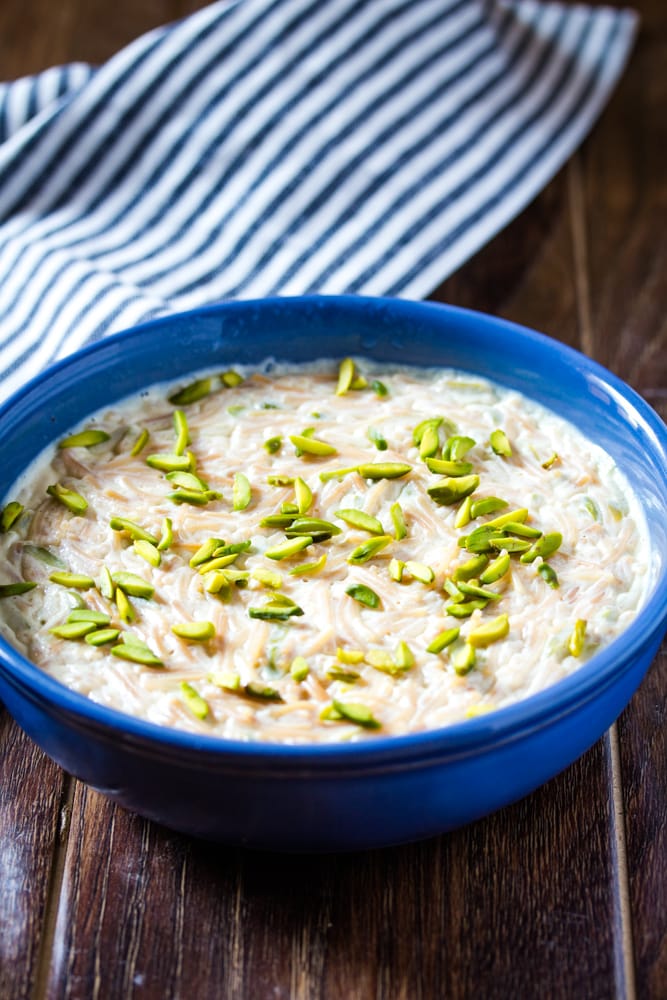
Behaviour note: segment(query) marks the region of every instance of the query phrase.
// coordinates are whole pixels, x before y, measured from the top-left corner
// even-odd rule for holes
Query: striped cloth
[[[151,317],[229,298],[320,292],[424,297],[522,209],[548,181],[589,130],[621,72],[633,41],[637,18],[629,11],[517,0],[223,0],[177,23],[145,34],[98,69],[76,64],[0,86],[0,395],[5,396],[48,363],[87,342]]]

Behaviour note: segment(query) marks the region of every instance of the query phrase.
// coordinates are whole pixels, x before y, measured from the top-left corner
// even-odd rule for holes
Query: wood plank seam
[[[618,726],[615,722],[606,735],[606,739],[609,762],[610,781],[612,850],[614,879],[614,934],[618,939],[615,943],[615,969],[617,980],[617,996],[632,1000],[637,997],[635,967],[635,957],[627,847],[626,817],[625,816]]]

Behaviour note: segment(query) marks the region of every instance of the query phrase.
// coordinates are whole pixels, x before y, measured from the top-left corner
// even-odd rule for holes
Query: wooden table
[[[616,726],[570,769],[523,801],[458,832],[416,845],[354,855],[325,857],[275,856],[195,842],[129,814],[66,775],[38,751],[0,709],[0,998],[230,998],[234,1000],[346,998],[556,998],[667,997],[667,658],[663,652]],[[497,313],[549,333],[596,358],[632,385],[667,417],[667,6],[645,0],[641,35],[625,76],[590,138],[542,194],[514,223],[437,291],[435,298]],[[102,61],[140,32],[204,5],[191,0],[2,0],[0,7],[0,77],[11,78],[70,60]]]

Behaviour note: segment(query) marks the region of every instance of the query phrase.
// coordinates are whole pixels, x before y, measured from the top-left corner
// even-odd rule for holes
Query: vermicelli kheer
[[[7,499],[1,518],[0,629],[10,642],[64,684],[100,703],[163,725],[234,739],[297,743],[351,740],[432,729],[507,705],[564,678],[627,627],[643,602],[649,566],[649,544],[639,507],[612,460],[564,420],[517,393],[463,373],[406,368],[375,372],[369,363],[348,360],[304,369],[264,364],[259,370],[205,374],[171,387],[159,386],[97,414],[35,462]]]

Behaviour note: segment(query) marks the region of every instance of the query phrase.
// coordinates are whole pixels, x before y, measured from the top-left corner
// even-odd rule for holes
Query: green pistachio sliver
[[[458,477],[471,474],[473,467],[472,463],[468,462],[447,460],[428,457],[425,463],[430,471],[436,474],[454,477]]]
[[[145,460],[150,467],[163,472],[186,471],[192,471],[193,467],[193,458],[191,453],[187,452],[186,454],[180,455],[173,453],[156,453],[148,455]]]
[[[82,516],[88,508],[88,503],[86,499],[77,492],[69,489],[57,483],[48,486],[46,492],[49,495],[60,502],[66,507],[76,516]]]
[[[24,508],[22,504],[17,501],[10,501],[5,505],[0,514],[0,533],[7,533],[16,522],[23,512]]]
[[[205,592],[218,595],[225,599],[229,597],[231,588],[230,583],[225,573],[217,571],[210,571],[205,574],[203,579]]]
[[[412,466],[405,463],[397,463],[388,462],[384,463],[376,463],[364,464],[357,466],[356,470],[362,478],[371,480],[390,479],[395,479],[403,477],[412,471]]]
[[[135,440],[130,452],[130,457],[137,457],[147,444],[150,438],[149,430],[145,429],[142,429]]]
[[[217,671],[208,675],[209,682],[225,690],[236,692],[240,690],[240,678],[239,674],[233,671]]]
[[[415,579],[425,584],[429,584],[433,582],[435,578],[434,570],[429,566],[423,563],[416,561],[408,560],[405,564],[406,571]]]
[[[171,631],[178,637],[187,641],[196,642],[206,642],[215,636],[216,632],[214,624],[209,621],[193,621],[189,622],[178,623],[171,626]]]
[[[391,558],[389,565],[389,574],[392,580],[396,582],[401,582],[404,574],[406,563],[396,558]]]
[[[456,529],[460,529],[466,526],[471,521],[472,496],[468,495],[459,506],[455,517],[454,526]]]
[[[84,590],[95,586],[95,580],[88,576],[83,574],[78,574],[66,571],[56,571],[49,575],[49,581],[65,587]]]
[[[457,584],[451,579],[445,578],[443,582],[443,588],[451,598],[453,602],[458,603],[462,602],[465,599]]]
[[[427,652],[437,654],[441,652],[458,638],[460,631],[459,627],[453,627],[442,632],[434,638],[426,648]]]
[[[474,646],[466,642],[452,653],[451,660],[455,673],[459,676],[464,676],[470,672],[475,665],[476,659],[476,654]]]
[[[108,600],[113,600],[116,592],[116,588],[110,572],[106,566],[102,566],[100,573],[99,589],[101,594]]]
[[[28,592],[35,588],[37,584],[31,581],[16,581],[16,582],[0,585],[0,599],[15,596],[19,596]]]
[[[267,484],[277,487],[282,487],[293,486],[295,481],[295,477],[275,474],[267,476]]]
[[[479,576],[482,571],[487,567],[488,561],[488,557],[483,552],[468,560],[464,563],[456,567],[452,575],[455,583],[461,580],[468,580]]]
[[[374,537],[354,548],[348,557],[347,562],[354,565],[365,563],[380,551],[390,544],[394,541],[393,537],[388,535],[382,535]]]
[[[507,501],[501,498],[492,496],[481,498],[473,501],[471,507],[471,518],[475,519],[486,514],[495,513],[508,507],[509,505]]]
[[[405,641],[400,640],[396,648],[394,655],[394,660],[397,668],[404,671],[412,668],[415,663],[414,655]]]
[[[222,385],[227,388],[236,388],[244,382],[244,378],[239,373],[231,369],[220,374],[219,378]]]
[[[81,621],[76,622],[68,622],[49,629],[49,632],[59,638],[70,640],[84,638],[86,635],[95,631],[97,627],[94,622]]]
[[[243,693],[249,698],[263,701],[284,702],[279,691],[271,687],[258,682],[249,682],[243,686]]]
[[[553,465],[558,463],[560,460],[559,455],[554,451],[548,459],[541,463],[542,467],[546,470],[550,469]]]
[[[225,555],[217,556],[198,567],[198,571],[201,575],[220,570],[232,565],[238,557],[239,552],[227,552]]]
[[[319,717],[321,721],[339,721],[344,717],[335,709],[333,704],[330,704],[321,711]]]
[[[530,525],[519,522],[508,522],[503,526],[503,530],[509,534],[518,536],[524,538],[539,538],[542,534],[541,530]]]
[[[485,522],[483,527],[488,528],[504,528],[508,523],[513,524],[518,523],[523,524],[526,522],[529,513],[527,508],[520,508],[505,513],[498,516]]]
[[[479,598],[448,605],[446,609],[449,614],[457,618],[465,618],[471,616],[475,610],[481,610],[486,607],[488,600]]]
[[[86,608],[75,608],[68,614],[67,623],[76,622],[85,622],[92,623],[97,627],[110,625],[111,617],[106,613],[85,607]]]
[[[305,612],[296,604],[287,605],[274,601],[268,603],[262,607],[252,607],[248,608],[248,614],[250,618],[261,620],[276,621],[286,620],[294,616],[302,616]]]
[[[225,543],[221,541],[219,546],[214,550],[213,554],[214,558],[223,557],[233,553],[237,555],[249,551],[252,547],[251,539],[239,542],[225,544]]]
[[[459,462],[476,443],[474,439],[465,435],[453,435],[448,438],[445,444],[442,455],[443,459],[452,461]]]
[[[157,548],[160,553],[169,549],[173,542],[173,527],[172,520],[168,517],[163,518],[161,536],[157,544]]]
[[[373,729],[377,729],[381,728],[381,724],[373,715],[370,709],[361,703],[342,702],[334,699],[332,704],[335,711],[340,717],[365,728]]]
[[[467,642],[475,648],[483,648],[507,636],[509,632],[509,619],[507,614],[502,614],[497,617],[470,631],[467,637]]]
[[[537,539],[529,549],[523,553],[519,560],[523,563],[531,563],[539,556],[545,560],[558,550],[562,542],[562,534],[559,532],[550,532]]]
[[[498,557],[492,561],[484,571],[479,576],[480,583],[484,584],[488,584],[496,582],[502,578],[509,570],[511,561],[508,551],[502,551]]]
[[[436,417],[434,418],[427,418],[421,421],[413,430],[413,434],[412,436],[414,445],[420,447],[424,436],[428,430],[438,430],[443,421],[443,417]]]
[[[430,423],[424,428],[419,445],[419,456],[424,460],[431,459],[437,452],[440,446],[438,428],[441,421],[435,423]]]
[[[512,454],[512,449],[506,434],[502,429],[495,429],[490,435],[489,442],[494,453],[502,457],[510,457]]]
[[[355,375],[349,388],[356,391],[367,388],[368,382],[364,375],[359,374],[355,374]]]
[[[289,537],[307,534],[315,536],[320,535],[332,536],[341,534],[341,528],[329,521],[317,518],[299,517],[293,521],[291,525],[285,530],[286,535]]]
[[[264,586],[274,589],[279,589],[282,585],[283,579],[281,574],[268,568],[256,567],[250,573],[251,578],[255,580]]]
[[[293,514],[280,513],[280,514],[269,515],[263,518],[260,522],[260,527],[275,527],[282,528],[289,527],[297,517]]]
[[[374,535],[384,535],[384,530],[382,524],[378,519],[362,511],[353,508],[349,509],[346,508],[335,511],[335,516],[346,522],[348,524],[361,530],[367,531]]]
[[[58,446],[61,449],[77,447],[84,447],[89,448],[101,443],[108,441],[110,437],[108,433],[100,429],[90,428],[71,435],[59,441]]]
[[[332,445],[324,441],[301,434],[302,435],[290,435],[290,440],[295,447],[302,453],[319,457],[330,456],[337,454],[337,449]]]
[[[207,492],[209,488],[207,483],[193,473],[185,471],[177,471],[166,473],[165,479],[176,487],[197,492]]]
[[[205,378],[197,380],[182,388],[168,397],[169,402],[177,406],[188,405],[204,398],[210,394],[211,390],[211,378]]]
[[[496,592],[483,588],[472,582],[460,581],[457,585],[459,589],[465,596],[472,597],[477,597],[488,601],[499,600],[502,595]]]
[[[337,651],[336,655],[339,662],[349,665],[353,665],[361,663],[364,659],[364,652],[361,650],[353,650],[337,647]]]
[[[282,444],[282,437],[278,436],[274,436],[264,440],[263,446],[269,454],[275,454],[280,451]]]
[[[119,615],[122,621],[129,623],[133,622],[136,618],[136,612],[124,591],[119,586],[115,592],[115,600]]]
[[[181,681],[180,686],[180,691],[186,706],[192,714],[198,719],[203,720],[208,717],[210,709],[208,704],[191,684],[185,681]]]
[[[492,541],[504,542],[506,537],[503,531],[492,526],[487,523],[476,528],[468,535],[461,537],[458,542],[459,546],[466,548],[469,552],[483,553],[488,552],[493,548]]]
[[[85,636],[85,642],[90,645],[95,646],[100,646],[108,644],[117,640],[120,634],[120,630],[113,628],[102,628],[90,633]]]
[[[389,395],[389,391],[387,387],[384,383],[379,380],[371,380],[370,387],[377,396],[381,398],[387,397]]]
[[[568,640],[568,653],[574,657],[579,657],[583,650],[587,624],[586,620],[578,619],[575,623],[574,628]]]
[[[143,540],[153,545],[157,545],[157,539],[135,522],[126,518],[115,516],[110,519],[109,525],[113,531],[128,533],[134,541]]]
[[[386,650],[380,649],[369,649],[364,656],[364,660],[375,669],[379,671],[393,676],[397,676],[404,673],[405,669],[397,665],[392,654]]]
[[[46,548],[41,546],[37,546],[30,544],[25,544],[23,547],[24,554],[32,557],[46,564],[58,569],[66,569],[66,564],[57,555]]]
[[[326,671],[326,674],[329,679],[340,681],[346,683],[354,683],[359,680],[361,675],[358,671],[347,669],[334,664],[328,667]]]
[[[163,666],[163,662],[148,646],[141,638],[129,631],[122,632],[122,641],[111,649],[111,653],[116,656],[126,660],[150,666]]]
[[[297,682],[301,682],[306,679],[309,673],[309,666],[306,660],[303,656],[298,656],[293,659],[290,668],[290,674],[293,680]]]
[[[176,504],[189,504],[193,506],[206,506],[211,500],[219,498],[219,495],[213,491],[202,491],[179,488],[166,495],[168,499]]]
[[[313,494],[306,482],[300,477],[296,477],[294,483],[295,496],[298,515],[305,515],[311,507],[313,499]]]
[[[346,594],[365,606],[373,609],[377,609],[381,607],[381,602],[379,596],[369,587],[363,584],[354,584],[346,589]]]
[[[311,575],[318,573],[323,569],[327,561],[327,554],[323,553],[318,560],[311,562],[302,564],[295,566],[288,571],[290,575],[296,576]]]
[[[241,472],[234,473],[232,495],[233,505],[233,510],[238,511],[245,510],[250,504],[252,497],[252,490],[248,478]]]
[[[559,587],[559,583],[557,574],[549,564],[543,561],[537,568],[537,572],[551,588],[556,589]]]
[[[592,518],[596,521],[600,521],[600,514],[598,506],[593,499],[589,497],[585,497],[583,502],[585,508]]]
[[[290,502],[286,502],[281,504],[281,515],[290,515],[290,523],[294,520],[299,513],[298,504]]]
[[[337,396],[345,395],[351,387],[355,374],[355,366],[353,360],[348,357],[343,360],[339,366],[338,377],[336,391]]]
[[[161,563],[161,554],[155,545],[143,539],[138,539],[133,544],[133,549],[138,555],[155,568],[159,567]]]
[[[358,466],[352,466],[321,472],[319,475],[320,481],[324,483],[334,479],[341,479],[350,474],[358,471]]]
[[[371,426],[367,430],[366,435],[379,451],[386,451],[388,448],[388,444],[385,438],[377,428]]]
[[[189,567],[195,568],[210,560],[218,549],[225,544],[224,540],[216,537],[210,537],[201,545],[193,555],[189,561]]]
[[[222,571],[229,583],[240,589],[244,588],[247,586],[250,576],[249,570],[238,570],[230,567]]]
[[[480,481],[479,475],[473,474],[468,476],[454,477],[445,477],[432,486],[427,488],[427,492],[434,501],[441,505],[451,505],[465,498],[478,488]]]
[[[507,535],[500,537],[491,537],[489,541],[491,548],[498,550],[504,550],[510,553],[525,553],[531,548],[531,544],[529,540]]]
[[[397,501],[390,506],[390,514],[394,530],[394,537],[398,542],[407,536],[407,528],[403,511],[400,503]]]
[[[141,598],[148,599],[152,597],[155,589],[153,585],[139,576],[130,572],[120,571],[112,574],[112,579],[118,589],[119,587],[126,595]]]
[[[182,410],[176,409],[173,414],[173,421],[174,431],[176,435],[176,441],[174,447],[174,455],[183,455],[190,441],[190,435],[186,416]]]

